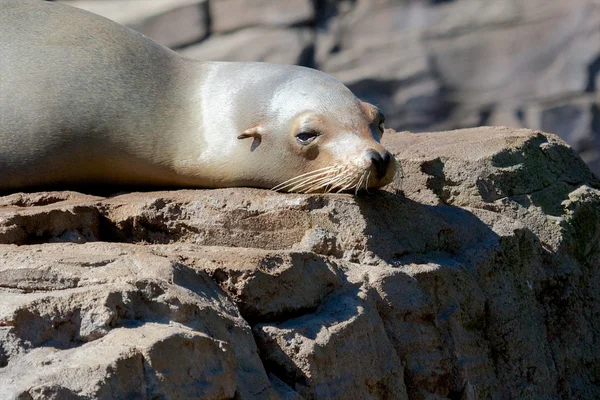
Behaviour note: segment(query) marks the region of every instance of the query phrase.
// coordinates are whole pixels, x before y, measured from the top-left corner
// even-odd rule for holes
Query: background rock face
[[[576,153],[555,136],[527,130],[481,128],[472,130],[422,134],[386,132],[384,144],[401,162],[405,176],[384,191],[356,196],[285,194],[255,189],[190,190],[123,194],[107,197],[68,192],[16,193],[0,198],[0,399],[302,399],[400,399],[553,398],[598,399],[600,393],[600,184]]]
[[[360,97],[381,107],[387,118],[387,126],[398,130],[427,131],[486,125],[501,125],[537,129],[558,134],[578,151],[596,174],[600,175],[600,5],[596,0],[549,1],[543,0],[288,0],[63,0],[62,2],[90,10],[125,24],[186,55],[201,60],[263,61],[304,65],[324,70],[344,82]]]

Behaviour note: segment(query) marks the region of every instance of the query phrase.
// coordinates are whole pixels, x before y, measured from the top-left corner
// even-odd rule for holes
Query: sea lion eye
[[[307,145],[319,136],[317,132],[313,131],[304,131],[299,133],[295,136],[298,142],[303,145]]]

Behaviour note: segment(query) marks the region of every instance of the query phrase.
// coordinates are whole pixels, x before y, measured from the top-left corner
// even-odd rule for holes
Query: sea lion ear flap
[[[247,129],[238,136],[237,139],[243,139],[252,137],[259,140],[261,139],[261,131],[260,126],[255,126],[255,127]]]

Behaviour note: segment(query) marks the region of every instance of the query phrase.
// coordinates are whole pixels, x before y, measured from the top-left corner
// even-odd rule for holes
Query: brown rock
[[[521,222],[538,235],[545,245],[556,249],[565,231],[561,221],[568,214],[562,202],[568,199],[569,194],[583,185],[597,188],[600,182],[589,170],[575,152],[556,136],[525,130],[515,130],[507,128],[479,128],[445,133],[439,138],[436,133],[418,134],[402,134],[389,138],[389,147],[402,161],[405,178],[402,183],[402,189],[408,198],[431,204],[443,204],[466,207],[481,218],[485,217],[472,209],[490,210]]]
[[[344,399],[350,397],[359,399],[374,398],[407,399],[402,366],[385,332],[383,324],[376,311],[374,303],[368,301],[368,296],[358,287],[354,287],[330,297],[312,314],[294,319],[290,319],[280,324],[259,324],[254,329],[265,363],[277,366],[276,373],[289,382],[294,382],[293,388],[307,399]],[[360,361],[355,357],[360,354]]]
[[[261,320],[286,319],[293,315],[316,309],[326,296],[342,285],[343,274],[332,261],[309,252],[283,251],[268,251],[243,248],[181,246],[175,251],[190,265],[206,272],[236,303],[242,316],[249,321]],[[157,252],[171,253],[176,250],[171,246],[165,247],[156,247]]]
[[[482,128],[433,134],[385,133],[384,143],[401,162],[405,177],[378,193],[326,195],[284,194],[255,189],[190,190],[121,194],[106,198],[67,192],[23,193],[0,197],[0,265],[0,399],[8,398],[183,398],[398,399],[451,398],[597,398],[600,361],[595,338],[600,336],[600,184],[573,150],[554,135],[504,128]]]
[[[175,260],[155,255],[131,245],[91,243],[79,246],[72,244],[49,244],[23,247],[7,246],[1,247],[0,266],[2,306],[0,310],[0,366],[0,397],[6,399],[29,395],[33,398],[51,398],[70,395],[86,396],[103,399],[131,397],[150,398],[157,396],[187,399],[230,399],[234,393],[251,398],[273,398],[274,394],[260,360],[248,325],[239,315],[236,308],[207,276]],[[22,379],[23,370],[27,370],[27,379]]]
[[[217,341],[205,335],[189,329],[152,323],[147,323],[141,326],[128,329],[115,329],[102,338],[74,349],[56,352],[48,348],[39,348],[12,364],[0,391],[7,398],[22,396],[33,399],[64,398],[81,398],[85,396],[102,399],[117,398],[149,398],[155,397],[190,399],[223,399],[232,398],[236,392],[235,361],[231,348],[225,343]],[[21,370],[28,370],[27,374],[22,374]]]

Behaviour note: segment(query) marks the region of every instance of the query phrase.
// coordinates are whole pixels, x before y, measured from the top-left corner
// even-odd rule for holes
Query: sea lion
[[[381,187],[392,180],[397,169],[397,161],[381,145],[384,117],[376,107],[358,100],[346,86],[323,72],[303,67],[256,63],[201,62],[188,59],[156,43],[139,33],[97,15],[66,5],[36,0],[3,0],[0,4],[0,191],[85,184],[151,185],[214,188],[220,187],[249,186],[296,192],[317,192],[355,190]]]

